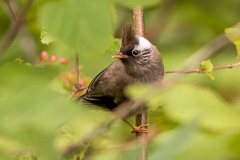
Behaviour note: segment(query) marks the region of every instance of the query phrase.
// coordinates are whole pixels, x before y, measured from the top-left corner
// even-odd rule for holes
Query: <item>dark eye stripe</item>
[[[130,50],[125,53],[129,56],[133,55],[132,54],[132,51]]]

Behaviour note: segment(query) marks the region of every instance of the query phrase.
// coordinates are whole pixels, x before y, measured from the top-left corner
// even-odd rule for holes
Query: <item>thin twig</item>
[[[24,50],[24,53],[30,62],[34,63],[37,62],[38,51],[38,47],[35,40],[30,33],[28,28],[25,26],[23,26],[21,30],[20,30],[18,34],[19,42],[20,47]],[[17,13],[17,11],[18,5],[16,1],[11,1],[11,6],[15,6],[11,8],[13,12],[13,13]],[[11,18],[13,18],[12,14],[11,12],[7,12],[7,14],[12,20],[12,22],[15,21]],[[26,45],[27,44],[29,45]]]
[[[14,16],[16,17],[15,21],[12,21],[11,25],[6,33],[3,38],[1,43],[0,44],[0,61],[4,53],[8,48],[11,44],[17,35],[21,28],[24,24],[25,23],[26,15],[30,7],[34,0],[28,0],[25,5],[23,9],[20,13],[21,14]]]
[[[203,70],[199,68],[197,69],[185,71],[183,70],[173,70],[165,71],[165,73],[180,73],[184,74],[189,73],[203,73]],[[232,64],[221,66],[214,67],[213,70],[223,69],[230,68],[230,69],[234,67],[240,66],[240,62],[237,63],[233,64]]]
[[[240,62],[238,62],[238,63],[226,65],[224,66],[220,66],[214,67],[214,70],[227,68],[231,68],[230,69],[234,67],[240,66]]]
[[[6,4],[11,14],[11,15],[14,20],[15,22],[16,20],[16,16],[10,4],[9,0],[3,0]]]
[[[134,27],[137,35],[144,37],[144,12],[142,8],[135,8],[134,10],[133,8],[133,13]],[[136,133],[136,136],[138,140],[142,143],[146,143],[142,146],[142,148],[141,154],[139,158],[141,160],[147,160],[148,158],[148,149],[147,138],[148,134],[146,133]],[[147,111],[136,116],[136,126],[144,125],[147,124]],[[146,126],[145,128],[147,128]]]
[[[88,87],[82,87],[81,83],[80,85],[79,82],[79,60],[78,55],[76,55],[75,66],[75,77],[74,88],[71,93],[68,99],[72,99],[77,93],[86,89]]]

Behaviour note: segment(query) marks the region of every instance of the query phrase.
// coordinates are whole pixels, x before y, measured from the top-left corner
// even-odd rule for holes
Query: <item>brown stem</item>
[[[11,14],[11,15],[14,20],[15,22],[16,20],[16,16],[10,4],[9,0],[3,0],[6,4]]]
[[[11,44],[17,35],[21,28],[24,24],[25,22],[26,14],[30,7],[33,2],[33,0],[28,0],[25,5],[23,9],[20,13],[20,14],[15,16],[15,21],[12,21],[10,28],[8,30],[4,36],[1,43],[0,44],[0,60],[4,53],[8,48]],[[7,3],[6,0],[5,2]]]
[[[193,72],[198,73],[202,73],[203,71],[203,70],[199,68],[197,69],[187,71],[181,70],[173,70],[165,71],[165,73],[184,73],[182,74],[189,73],[195,73]],[[221,69],[230,68],[231,68],[235,67],[240,66],[240,62],[237,63],[233,64],[232,64],[221,66],[214,67],[213,70]]]
[[[133,9],[133,14],[134,26],[136,34],[144,37],[144,12],[142,8],[137,8]],[[147,124],[147,112],[145,112],[136,116],[136,126],[144,125]],[[141,154],[139,158],[141,160],[147,160],[148,158],[148,145],[144,143]],[[136,136],[140,143],[141,142],[146,143],[147,141],[147,133],[136,133]]]
[[[38,47],[35,40],[30,33],[28,28],[25,26],[23,26],[21,30],[20,30],[18,34],[19,42],[20,47],[22,48],[26,57],[30,62],[35,63],[37,62],[38,52]],[[17,13],[17,11],[18,5],[16,1],[11,1],[11,6],[15,6],[8,9],[13,11],[7,12],[7,14],[13,23],[14,21],[15,23],[16,16],[14,15],[12,14]],[[8,0],[3,0],[6,1],[10,1]],[[14,16],[14,18],[12,17]],[[29,45],[26,45],[27,44]]]
[[[75,79],[74,88],[71,93],[71,94],[68,99],[72,99],[77,93],[87,88],[88,87],[82,87],[80,83],[79,85],[79,60],[78,55],[76,55],[75,66]]]

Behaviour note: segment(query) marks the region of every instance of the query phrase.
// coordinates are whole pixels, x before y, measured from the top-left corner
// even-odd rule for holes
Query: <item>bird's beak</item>
[[[121,52],[120,52],[115,55],[111,57],[113,58],[126,58],[128,57]]]

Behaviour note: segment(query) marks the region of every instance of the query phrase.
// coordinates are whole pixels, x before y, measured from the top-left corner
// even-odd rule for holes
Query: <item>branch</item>
[[[14,14],[15,18],[15,20],[11,22],[11,26],[10,27],[4,36],[1,43],[0,44],[0,61],[4,53],[8,48],[11,44],[17,35],[21,28],[25,23],[26,16],[27,12],[29,9],[34,0],[28,0],[25,5],[23,9],[18,16]],[[8,4],[8,0],[4,0],[4,3],[5,1],[7,5]],[[8,7],[11,10],[12,10],[11,6],[9,4]],[[11,12],[13,11],[9,11]]]
[[[165,71],[165,73],[180,73],[184,74],[189,73],[203,73],[204,70],[203,70],[199,68],[197,69],[185,71],[183,70],[173,70]],[[237,63],[233,64],[232,64],[221,66],[214,67],[213,70],[224,69],[229,68],[230,69],[234,67],[240,66],[240,62]]]
[[[75,79],[74,88],[70,95],[68,99],[72,99],[77,93],[86,89],[88,87],[82,87],[80,83],[79,85],[79,60],[78,55],[76,55],[75,66]]]
[[[134,10],[133,8],[133,13],[134,27],[137,35],[143,36],[144,38],[144,12],[142,8],[135,8]],[[147,160],[148,158],[148,152],[147,135],[149,134],[145,133],[136,133],[136,136],[139,141],[143,143],[145,143],[142,147],[141,155],[140,155],[139,159],[142,160]],[[147,111],[136,116],[136,126],[144,125],[147,124]],[[145,128],[147,128],[146,126]]]
[[[231,68],[230,69],[234,67],[240,66],[240,62],[238,62],[238,63],[226,65],[224,66],[220,66],[214,67],[214,70],[227,68]]]
[[[10,4],[9,0],[3,0],[6,4],[11,14],[11,15],[14,20],[15,22],[16,20],[16,16]]]
[[[30,62],[35,63],[37,61],[38,51],[38,47],[34,39],[30,33],[29,34],[29,29],[25,26],[23,26],[21,30],[20,30],[18,34],[19,42],[20,47],[22,48],[26,56]],[[12,12],[7,12],[7,14],[12,21],[15,21],[16,17],[15,14],[13,19],[13,13],[17,13],[17,11],[18,5],[16,1],[11,1],[11,5],[15,7],[11,7]],[[5,1],[7,0],[3,0]],[[10,8],[9,9],[10,11]],[[27,44],[29,45],[26,45]]]

